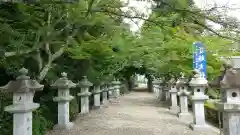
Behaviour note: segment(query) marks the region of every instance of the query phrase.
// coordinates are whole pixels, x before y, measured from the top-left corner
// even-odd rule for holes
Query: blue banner
[[[207,79],[206,76],[207,78],[207,74],[206,67],[207,69],[206,65],[207,67],[206,54],[206,49],[204,45],[200,42],[197,42],[193,44],[193,69],[196,69],[200,70],[204,78]]]

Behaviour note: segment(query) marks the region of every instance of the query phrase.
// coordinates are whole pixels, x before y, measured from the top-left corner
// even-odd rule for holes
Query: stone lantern
[[[165,87],[164,85],[162,91],[163,89],[163,99],[164,101],[168,101],[170,99],[170,95],[169,90],[170,90],[168,84],[165,84]]]
[[[37,110],[35,109],[39,108],[39,104],[33,102],[33,99],[35,91],[42,91],[44,86],[39,84],[36,80],[31,80],[29,76],[27,76],[28,70],[24,68],[23,68],[19,70],[20,74],[21,75],[17,77],[15,81],[11,81],[6,85],[0,88],[2,90],[5,92],[12,92],[13,94],[13,104],[4,108],[4,110],[10,113],[13,113],[13,135],[32,135],[32,111]]]
[[[177,98],[177,94],[178,92],[176,86],[176,81],[173,77],[169,82],[170,86],[170,92],[169,90],[171,97],[171,103],[170,110],[174,112],[178,111],[179,107],[178,109]]]
[[[161,81],[157,79],[156,79],[152,82],[153,86],[153,90],[156,95],[157,100],[158,99],[160,94],[158,93],[160,92],[159,88]]]
[[[233,70],[232,68],[228,68],[230,69],[227,69],[223,78],[220,84],[221,84],[221,94],[222,96],[221,101],[216,104],[219,110],[219,111],[223,112],[223,130],[224,135],[239,135],[240,133],[240,127],[239,129],[240,121],[240,71],[238,70]]]
[[[206,79],[202,76],[199,70],[195,70],[195,74],[191,81],[189,83],[192,88],[193,88],[194,92],[193,96],[191,97],[193,109],[194,116],[194,120],[192,124],[190,124],[190,128],[193,130],[205,130],[210,127],[206,124],[205,119],[204,102],[205,100],[209,99],[208,96],[205,95],[204,92],[206,88],[207,86],[208,88],[208,83]]]
[[[89,91],[89,86],[90,88],[93,84],[90,82],[88,80],[86,76],[83,76],[83,78],[78,84],[79,87],[81,87],[81,92],[76,95],[79,96],[81,101],[81,114],[84,114],[82,115],[89,113],[89,97],[91,94]]]
[[[102,93],[103,99],[102,100],[102,104],[105,105],[108,103],[108,88],[106,84],[103,85]]]
[[[159,100],[161,101],[165,101],[165,100],[164,89],[163,91],[164,87],[165,84],[162,79],[160,79],[159,82]]]
[[[177,80],[176,85],[179,90],[178,94],[180,98],[180,112],[178,114],[179,118],[182,119],[187,119],[190,115],[190,113],[188,111],[188,95],[191,93],[187,91],[187,83],[188,83],[186,78],[185,78],[183,73],[181,73],[181,77]]]
[[[68,129],[72,128],[73,124],[73,123],[69,121],[69,103],[74,97],[70,95],[69,90],[71,88],[77,87],[75,86],[77,85],[70,80],[68,80],[67,75],[68,74],[64,72],[60,74],[62,77],[55,81],[55,83],[51,85],[53,88],[57,88],[58,89],[58,93],[57,97],[55,97],[54,96],[53,101],[58,102],[58,123],[59,124],[55,125],[54,129]]]
[[[107,86],[108,88],[108,92],[109,98],[112,97],[113,92],[112,92],[114,89],[112,84],[110,82]]]
[[[120,96],[120,86],[121,82],[117,80],[111,82],[113,89],[113,97],[116,98]]]
[[[94,104],[93,108],[98,109],[96,108],[100,108],[101,105],[100,100],[100,92],[101,94],[100,86],[101,85],[97,84],[93,86],[95,87],[94,88],[92,92],[92,93],[94,97]]]

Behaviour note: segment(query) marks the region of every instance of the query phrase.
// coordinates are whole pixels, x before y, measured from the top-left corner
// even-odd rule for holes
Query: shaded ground
[[[132,91],[139,92],[148,92],[149,91],[148,88],[144,87],[136,87],[132,89]]]
[[[202,132],[192,131],[188,128],[188,124],[192,120],[188,121],[180,121],[175,114],[170,113],[163,103],[159,103],[155,98],[153,94],[149,93],[136,92],[132,92],[132,93],[125,95],[119,99],[113,101],[107,106],[97,110],[91,111],[89,115],[83,117],[79,117],[75,122],[74,128],[68,131],[51,131],[46,135],[218,135],[215,129],[208,131]]]

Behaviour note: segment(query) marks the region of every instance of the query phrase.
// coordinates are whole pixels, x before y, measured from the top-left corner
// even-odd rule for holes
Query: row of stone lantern
[[[183,119],[189,116],[190,114],[188,111],[188,98],[190,95],[190,99],[192,102],[193,115],[194,115],[193,121],[190,125],[191,130],[207,130],[210,126],[206,124],[205,118],[204,103],[205,100],[209,99],[209,97],[203,93],[208,86],[208,82],[201,74],[197,69],[193,78],[188,82],[186,78],[182,75],[176,82],[173,78],[168,82],[171,86],[169,91],[171,96],[171,101],[170,110],[174,112],[178,112],[178,116]],[[229,65],[228,65],[225,73],[223,78],[220,83],[221,87],[221,101],[216,103],[219,111],[223,112],[223,135],[240,135],[240,129],[239,127],[240,123],[240,70],[235,70]],[[161,93],[160,85],[159,81],[154,81],[154,92]],[[187,89],[188,85],[192,87],[193,91],[193,95],[191,96]],[[178,107],[177,96],[179,96],[180,100],[180,104]]]
[[[160,88],[160,89],[154,91],[158,91],[159,96],[158,97],[160,100],[165,101],[170,100],[170,104],[169,108],[171,112],[177,113],[179,118],[182,119],[187,119],[191,115],[188,110],[188,98],[190,94],[188,90],[188,81],[184,76],[182,73],[181,76],[177,81],[173,78],[169,81],[168,86],[161,86],[162,81],[155,81],[153,82],[155,89]],[[201,77],[199,72],[196,72],[196,73],[192,79],[189,84],[194,89],[193,96],[191,96],[192,103],[194,116],[194,121],[190,125],[190,127],[194,130],[198,130],[205,129],[208,127],[205,121],[204,106],[204,101],[209,98],[205,94],[204,96],[204,91],[207,86],[207,80],[205,80],[202,76]],[[178,103],[177,96],[179,96],[179,100],[180,102],[178,107]]]
[[[113,97],[116,98],[120,95],[120,82],[115,80],[109,87],[107,85],[103,85],[102,90],[100,90],[100,86],[95,86],[93,92],[90,94],[89,89],[93,84],[88,81],[86,75],[83,80],[76,84],[69,80],[66,73],[62,73],[60,78],[54,82],[51,86],[59,91],[58,92],[57,96],[53,98],[53,101],[58,103],[58,124],[54,126],[54,129],[70,129],[74,124],[69,121],[69,103],[74,97],[70,95],[70,88],[79,87],[81,88],[81,92],[76,95],[80,97],[81,103],[81,114],[85,114],[89,113],[89,97],[92,93],[94,95],[94,107],[100,107],[100,92],[104,93],[103,94],[103,98],[102,103],[104,106],[108,100],[108,93],[114,93]],[[13,105],[7,106],[5,107],[5,111],[13,113],[13,135],[32,135],[32,111],[36,110],[39,106],[39,104],[33,102],[33,99],[35,91],[39,91],[43,90],[44,86],[40,84],[35,80],[30,79],[29,75],[27,77],[28,70],[23,67],[20,71],[20,76],[15,79],[17,80],[11,81],[6,85],[0,88],[0,89],[4,91],[13,93]]]

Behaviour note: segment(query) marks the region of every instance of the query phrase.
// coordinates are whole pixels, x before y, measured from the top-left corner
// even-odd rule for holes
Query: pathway
[[[140,92],[134,92],[121,97],[117,100],[109,104],[108,107],[104,107],[100,109],[91,111],[89,115],[83,117],[79,117],[75,122],[74,128],[68,131],[51,131],[46,135],[217,135],[216,130],[210,131],[201,132],[191,131],[188,127],[189,122],[183,121],[185,122],[180,121],[175,114],[170,113],[168,109],[164,107],[162,103],[157,102],[153,94]]]

